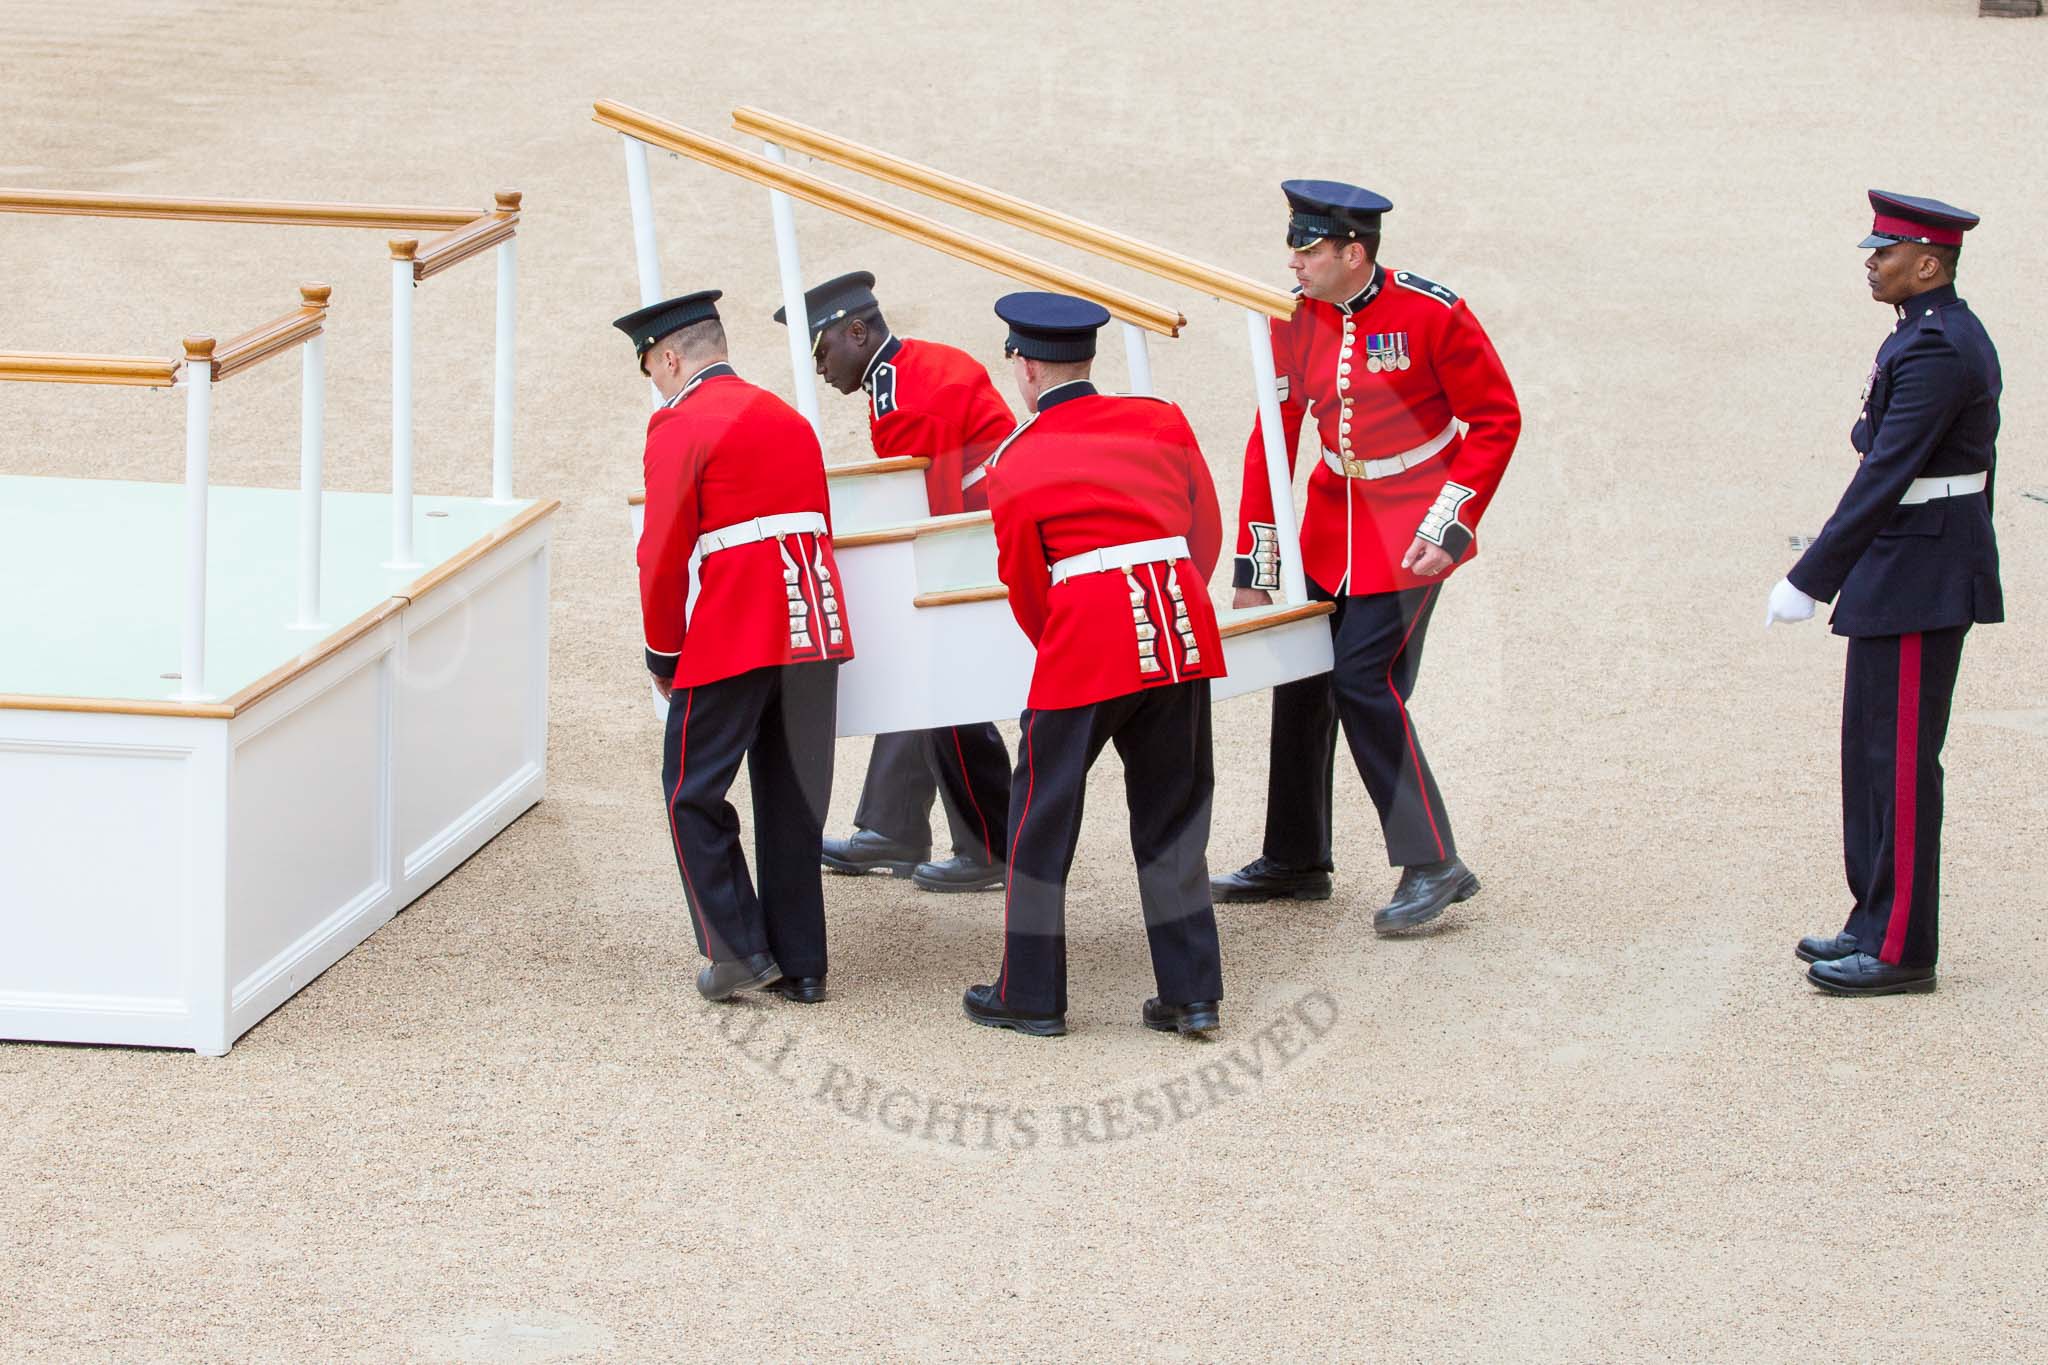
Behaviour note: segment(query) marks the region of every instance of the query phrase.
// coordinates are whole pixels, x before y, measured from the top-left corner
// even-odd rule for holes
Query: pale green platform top
[[[184,603],[185,491],[183,485],[0,475],[0,693],[74,698],[172,700],[184,684],[159,675],[179,673]],[[297,490],[214,486],[208,499],[208,575],[205,692],[215,699],[230,697],[396,595],[534,506],[530,499],[498,504],[480,498],[414,497],[414,568],[391,569],[391,495],[327,491],[323,498],[321,629],[298,630],[299,495]]]

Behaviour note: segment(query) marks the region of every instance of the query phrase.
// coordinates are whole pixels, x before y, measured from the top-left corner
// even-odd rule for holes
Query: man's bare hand
[[[650,677],[655,689],[664,701],[670,700],[672,693],[672,681],[650,673]]]
[[[1417,536],[1404,556],[1401,567],[1422,577],[1435,577],[1447,571],[1454,563],[1452,557],[1441,548]]]
[[[1252,588],[1239,587],[1234,589],[1232,603],[1233,608],[1241,610],[1271,604],[1271,595],[1268,591]]]

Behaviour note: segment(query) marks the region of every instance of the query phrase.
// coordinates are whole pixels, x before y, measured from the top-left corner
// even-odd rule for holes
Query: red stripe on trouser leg
[[[1894,762],[1893,903],[1880,956],[1883,963],[1899,964],[1912,911],[1916,866],[1918,771],[1922,638],[1917,632],[1900,638]]]
[[[953,741],[962,783],[981,829],[983,844],[984,858],[993,852],[985,815],[981,810],[971,776],[968,770],[958,735],[958,726],[948,728]]]
[[[1010,837],[1005,882],[1004,949],[1002,964],[999,973],[999,1001],[1007,1004],[1007,953],[1009,933],[1009,915],[1012,892],[1015,885],[1014,866],[1018,848],[1021,844],[1035,786],[1035,759],[1031,743],[1036,717],[1035,712],[1021,737],[1027,761],[1027,790],[1015,831]]]
[[[1425,593],[1407,630],[1390,659],[1385,682],[1400,714],[1411,764],[1415,771],[1418,798],[1423,807],[1437,850],[1439,862],[1445,858],[1445,849],[1429,798],[1405,705],[1393,681],[1393,672],[1428,604],[1430,597],[1436,589],[1434,584]]]
[[[699,908],[693,880],[689,873],[675,818],[674,808],[686,771],[687,730],[695,689],[691,688],[686,695],[685,713],[680,725],[678,740],[678,778],[668,800],[668,815],[679,868],[685,881],[686,903],[697,923],[706,958],[714,961],[708,926]]]

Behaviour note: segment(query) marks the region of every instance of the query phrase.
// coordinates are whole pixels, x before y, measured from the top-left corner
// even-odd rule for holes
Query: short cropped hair
[[[1365,248],[1369,263],[1376,263],[1380,250],[1381,232],[1377,229],[1367,232],[1362,232],[1354,239]],[[1339,242],[1340,249],[1344,243]]]
[[[658,339],[642,353],[640,367],[643,374],[649,373],[647,357],[663,349],[672,350],[685,357],[710,351],[725,352],[726,340],[722,324],[718,319],[713,318],[685,326]]]

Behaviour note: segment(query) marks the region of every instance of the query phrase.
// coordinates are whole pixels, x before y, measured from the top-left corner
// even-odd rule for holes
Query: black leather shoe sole
[[[1480,890],[1480,884],[1476,875],[1469,873],[1456,883],[1449,894],[1436,901],[1428,902],[1391,913],[1383,911],[1375,916],[1374,929],[1378,936],[1399,936],[1413,931],[1438,918],[1449,905],[1468,900]]]
[[[1176,1032],[1183,1035],[1205,1033],[1220,1027],[1219,1010],[1213,1006],[1183,1008],[1165,1016],[1144,1015],[1141,1020],[1148,1029],[1161,1032]]]
[[[762,987],[765,992],[795,1003],[804,1004],[819,1003],[826,999],[826,989],[822,980],[783,977]]]
[[[1931,993],[1936,989],[1936,979],[1934,975],[1865,986],[1853,986],[1829,981],[1817,976],[1810,968],[1805,977],[1813,986],[1825,993],[1845,997],[1855,997]]]
[[[740,992],[762,986],[778,979],[783,975],[779,966],[770,960],[756,972],[726,975],[720,968],[739,964],[716,964],[700,969],[697,978],[697,989],[707,1001],[723,1001]]]
[[[1063,1016],[1032,1017],[978,1013],[963,1003],[963,1012],[969,1020],[984,1027],[1007,1029],[1031,1036],[1040,1037],[1064,1036],[1068,1031]]]
[[[911,877],[920,860],[902,860],[859,861],[838,858],[828,854],[821,854],[821,864],[824,869],[836,875],[859,876],[881,871],[893,878],[899,879]]]
[[[915,869],[909,874],[914,886],[920,890],[936,893],[965,893],[978,892],[1002,888],[1004,884],[1004,874],[1002,869],[990,867],[986,876],[972,880],[952,880],[928,877]]]
[[[1333,888],[1331,878],[1324,876],[1320,881],[1312,880],[1288,883],[1250,884],[1211,880],[1212,901],[1216,903],[1255,903],[1279,900],[1322,901],[1331,899]]]

